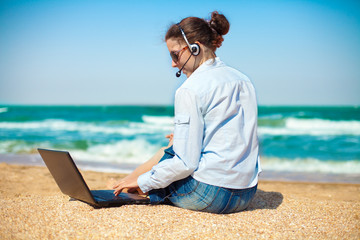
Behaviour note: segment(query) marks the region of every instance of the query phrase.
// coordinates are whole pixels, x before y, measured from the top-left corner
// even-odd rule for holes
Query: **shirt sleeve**
[[[175,155],[172,159],[168,159],[157,164],[148,172],[138,177],[138,185],[143,192],[147,192],[153,189],[163,188],[178,180],[185,178],[193,173],[197,169],[202,149],[202,144],[204,125],[203,117],[201,111],[201,105],[198,98],[190,89],[180,88],[177,92],[175,97],[174,138],[173,147]]]

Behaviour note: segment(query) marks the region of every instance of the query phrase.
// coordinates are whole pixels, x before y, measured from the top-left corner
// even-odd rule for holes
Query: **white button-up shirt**
[[[257,135],[257,104],[255,90],[248,77],[236,70],[227,66],[218,57],[207,61],[198,67],[176,92],[175,99],[175,123],[173,148],[176,154],[172,159],[165,160],[154,166],[152,170],[138,177],[138,184],[143,192],[148,192],[149,190],[163,188],[178,180],[182,179],[190,175],[197,180],[209,184],[226,188],[241,189],[253,187],[258,183],[258,175],[261,171],[259,155],[259,147]]]

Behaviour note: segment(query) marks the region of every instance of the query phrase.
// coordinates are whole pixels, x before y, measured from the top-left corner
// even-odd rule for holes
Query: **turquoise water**
[[[28,154],[35,153],[38,147],[69,150],[77,160],[86,162],[128,164],[138,165],[146,160],[160,147],[167,144],[167,140],[164,136],[172,131],[173,113],[173,107],[125,106],[0,106],[0,154]],[[316,172],[329,173],[360,173],[360,109],[356,107],[259,107],[258,132],[263,170]]]

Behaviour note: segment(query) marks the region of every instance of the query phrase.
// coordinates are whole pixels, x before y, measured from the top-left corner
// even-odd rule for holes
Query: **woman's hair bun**
[[[223,14],[219,14],[217,11],[213,11],[211,14],[211,20],[209,21],[210,27],[214,29],[219,35],[225,35],[228,33],[230,26],[229,22]]]
[[[186,35],[187,40],[191,43],[199,42],[210,49],[215,52],[217,48],[219,48],[224,40],[223,35],[227,34],[231,25],[223,14],[219,14],[216,10],[211,13],[211,20],[194,17],[187,17],[182,20],[177,24],[173,24],[168,30],[165,36],[165,41],[171,38],[176,39],[180,41],[184,41],[181,29]]]

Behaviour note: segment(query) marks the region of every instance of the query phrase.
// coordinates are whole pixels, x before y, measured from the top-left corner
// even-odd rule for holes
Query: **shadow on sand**
[[[277,192],[267,192],[258,189],[253,200],[252,201],[246,211],[250,211],[258,209],[275,209],[280,206],[283,200],[283,196],[281,193]]]

